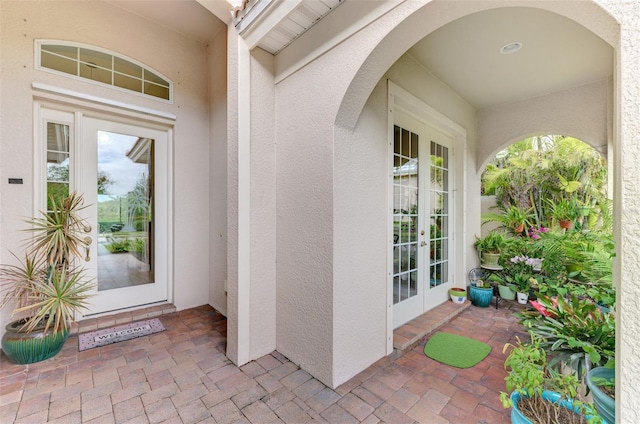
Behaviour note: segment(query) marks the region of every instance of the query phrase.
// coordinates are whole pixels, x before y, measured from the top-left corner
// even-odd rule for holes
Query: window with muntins
[[[94,47],[75,43],[47,40],[37,40],[36,69],[51,71],[84,80],[88,80],[159,99],[172,101],[172,82],[167,79],[157,72],[121,55]]]

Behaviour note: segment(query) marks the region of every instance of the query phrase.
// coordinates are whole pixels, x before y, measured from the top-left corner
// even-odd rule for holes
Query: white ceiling
[[[613,72],[613,49],[601,39],[580,25],[559,15],[533,8],[511,7],[481,12],[464,17],[441,28],[420,41],[409,50],[409,54],[478,109],[502,103],[517,101],[608,78]],[[504,55],[500,53],[501,47],[512,42],[521,42],[524,46],[515,53]]]
[[[407,53],[478,109],[502,103],[517,101],[608,78],[613,73],[613,49],[601,39],[580,25],[559,15],[533,8],[507,7],[472,14],[442,27],[413,46]],[[194,0],[106,0],[110,3],[205,43],[225,25],[204,7]],[[280,40],[287,33],[276,26],[264,37],[263,42],[274,39],[286,44],[295,38],[296,34],[290,34],[291,40]],[[523,43],[521,51],[507,55],[500,54],[500,47],[515,41]],[[304,0],[299,6],[318,3],[318,0]],[[310,25],[317,23],[323,16],[319,16]],[[341,13],[337,7],[335,13]]]

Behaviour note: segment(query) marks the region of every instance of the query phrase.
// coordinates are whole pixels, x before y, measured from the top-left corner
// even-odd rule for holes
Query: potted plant
[[[607,364],[607,366],[594,368],[586,375],[586,383],[592,394],[594,405],[596,410],[607,423],[615,423],[615,367],[611,364]]]
[[[461,304],[465,302],[467,297],[467,292],[465,289],[461,288],[450,288],[449,292],[452,302],[457,304]]]
[[[514,300],[516,297],[516,293],[506,282],[498,285],[498,291],[501,298],[507,300]]]
[[[500,399],[505,408],[512,407],[511,419],[513,423],[530,423],[549,424],[558,422],[567,423],[582,423],[598,421],[592,405],[583,402],[577,399],[580,382],[573,374],[564,374],[548,364],[545,350],[540,345],[540,339],[532,334],[530,343],[522,343],[519,338],[516,345],[507,343],[503,349],[503,353],[512,348],[504,363],[505,368],[510,369],[505,379],[507,391],[512,393],[500,392]]]
[[[564,229],[567,229],[571,227],[572,222],[576,217],[576,209],[572,203],[564,199],[554,202],[552,200],[548,200],[551,207],[551,213],[552,217],[556,219],[560,227]]]
[[[516,235],[520,235],[524,230],[530,226],[535,217],[532,211],[533,209],[524,210],[515,205],[511,204],[506,208],[501,207],[501,213],[491,212],[482,215],[482,219],[483,223],[490,222],[496,222],[501,224],[501,226],[510,230]]]
[[[83,203],[83,197],[74,193],[60,200],[50,199],[50,211],[28,221],[32,226],[28,231],[34,233],[25,250],[23,261],[16,257],[20,263],[16,265],[0,265],[0,277],[1,289],[0,308],[9,305],[15,305],[11,316],[19,315],[18,319],[8,324],[2,340],[3,351],[14,362],[23,364],[35,362],[50,358],[60,351],[69,333],[70,325],[79,309],[86,307],[90,291],[93,287],[93,282],[86,279],[83,269],[76,263],[88,256],[88,247],[92,239],[84,233],[91,232],[91,227],[77,214]]]
[[[595,367],[602,367],[615,358],[615,313],[604,312],[589,298],[579,298],[573,293],[567,301],[561,296],[554,298],[546,296],[539,296],[537,301],[545,312],[541,313],[535,310],[522,311],[516,315],[520,318],[520,323],[532,333],[541,338],[540,346],[552,356],[551,364],[564,363],[570,366],[579,378]]]
[[[498,267],[498,264],[502,248],[506,245],[506,236],[502,233],[497,231],[493,231],[481,238],[476,237],[475,247],[481,255],[483,265],[491,267]]]
[[[507,286],[517,293],[518,302],[522,304],[526,304],[529,296],[529,291],[533,285],[537,287],[538,282],[534,276],[533,268],[541,259],[533,258],[524,255],[522,256],[514,256],[509,260],[505,269],[505,273],[504,278],[507,282]]]
[[[471,301],[474,306],[483,307],[487,307],[490,305],[493,298],[493,289],[490,283],[486,282],[481,279],[479,279],[470,285],[470,297]]]

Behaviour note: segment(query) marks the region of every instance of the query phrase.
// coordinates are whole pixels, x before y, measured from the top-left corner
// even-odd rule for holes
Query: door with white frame
[[[447,300],[449,289],[452,285],[452,190],[452,138],[430,125],[412,117],[408,114],[397,112],[394,117],[393,134],[393,191],[393,207],[392,222],[393,232],[392,253],[393,269],[391,273],[391,281],[393,297],[393,327],[396,328]]]
[[[170,179],[169,152],[170,131],[131,121],[120,121],[112,117],[89,116],[77,111],[65,111],[41,108],[41,129],[46,161],[46,189],[41,190],[41,205],[49,195],[60,197],[72,191],[83,194],[87,206],[81,213],[91,226],[90,236],[92,240],[84,265],[89,278],[94,278],[95,286],[89,311],[82,311],[85,316],[139,306],[168,300],[170,250],[169,183]]]

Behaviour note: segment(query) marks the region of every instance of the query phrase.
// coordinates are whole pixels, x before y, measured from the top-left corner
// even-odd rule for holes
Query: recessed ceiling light
[[[522,43],[520,42],[513,42],[503,46],[500,50],[500,53],[505,54],[509,54],[514,53],[521,49],[522,47]]]

